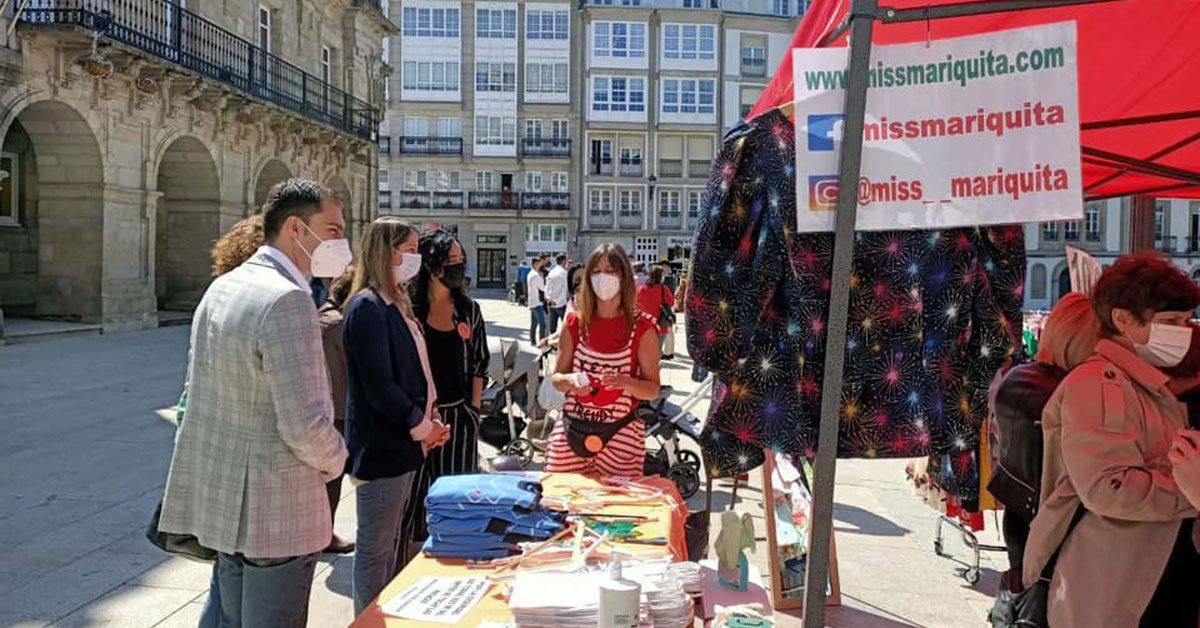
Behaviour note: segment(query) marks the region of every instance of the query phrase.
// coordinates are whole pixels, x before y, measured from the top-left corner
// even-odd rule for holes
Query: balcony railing
[[[1200,252],[1200,235],[1193,235],[1188,237],[1188,245],[1187,252],[1191,253],[1195,253]]]
[[[1164,237],[1156,238],[1155,243],[1155,249],[1158,251],[1168,253],[1174,252],[1176,248],[1177,236],[1166,236]]]
[[[683,160],[659,160],[659,176],[663,178],[682,178],[683,174]]]
[[[613,212],[610,210],[600,210],[592,207],[589,212],[589,222],[592,227],[611,227],[613,223]]]
[[[643,174],[643,167],[641,163],[621,163],[618,170],[620,176],[625,177],[641,177]]]
[[[569,193],[561,192],[552,192],[548,193],[534,192],[522,192],[520,201],[522,210],[542,210],[565,211],[570,209],[570,197]]]
[[[397,139],[399,153],[404,154],[439,155],[461,155],[463,150],[463,138],[446,138],[422,136],[402,136]]]
[[[392,209],[392,198],[390,190],[381,190],[379,193],[379,205],[380,209]]]
[[[375,108],[223,28],[167,0],[54,0],[26,6],[18,19],[21,24],[39,26],[78,26],[177,65],[250,96],[363,139],[374,140],[379,118]]]
[[[564,138],[524,138],[522,141],[522,153],[524,156],[537,157],[558,157],[569,158],[571,150],[571,140]]]
[[[688,176],[691,178],[706,178],[709,176],[711,169],[711,160],[698,161],[694,160],[688,162]]]
[[[433,202],[436,209],[463,209],[464,205],[463,198],[463,192],[459,191],[435,191],[433,194]]]
[[[517,195],[510,191],[501,191],[497,192],[468,192],[468,204],[471,209],[490,209],[513,210],[517,209]]]
[[[395,206],[399,209],[425,209],[427,210],[432,208],[431,193],[426,191],[414,190],[403,190],[399,192],[398,202]]]
[[[765,59],[750,57],[742,57],[741,62],[741,75],[749,77],[765,77],[766,73],[766,63]]]
[[[589,170],[592,175],[603,175],[608,176],[613,174],[614,170],[612,161],[600,163],[593,161],[589,165]]]

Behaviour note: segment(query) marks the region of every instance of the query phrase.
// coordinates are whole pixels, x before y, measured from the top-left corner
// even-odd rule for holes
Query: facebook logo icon
[[[844,114],[812,114],[807,117],[808,141],[808,151],[834,151],[836,142],[841,140],[844,121]]]

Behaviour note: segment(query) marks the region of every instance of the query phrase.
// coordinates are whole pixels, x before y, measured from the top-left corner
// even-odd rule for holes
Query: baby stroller
[[[677,405],[668,401],[673,389],[668,386],[663,386],[658,397],[653,401],[642,404],[637,411],[646,425],[646,436],[655,440],[660,447],[656,450],[647,450],[644,465],[644,473],[648,475],[661,475],[673,481],[684,500],[691,497],[699,491],[702,462],[699,455],[693,451],[683,449],[680,444],[680,434],[687,436],[698,446],[702,427],[701,419],[689,411],[705,396],[710,383],[706,381]]]
[[[498,340],[489,342],[493,360],[489,367],[489,384],[483,392],[481,402],[480,440],[498,449],[500,453],[518,460],[525,466],[532,461],[534,452],[533,444],[523,436],[533,409],[531,405],[534,396],[530,394],[531,382],[536,382],[535,374],[532,370],[536,363],[523,353],[517,341]]]

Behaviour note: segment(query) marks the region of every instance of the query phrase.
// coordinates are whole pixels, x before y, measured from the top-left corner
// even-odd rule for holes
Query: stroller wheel
[[[700,484],[700,479],[697,470],[688,464],[679,463],[668,469],[667,476],[675,484],[681,495],[684,499],[688,499],[698,492]]]
[[[532,462],[534,450],[533,444],[528,440],[524,438],[517,438],[508,443],[503,449],[503,453],[519,460],[524,467]]]
[[[702,467],[700,456],[695,452],[688,450],[681,450],[678,452],[679,464],[686,465],[692,467],[698,473]]]

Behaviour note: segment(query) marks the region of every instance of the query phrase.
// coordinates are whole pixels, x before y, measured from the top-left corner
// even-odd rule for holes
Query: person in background
[[[570,297],[567,263],[567,255],[559,254],[556,259],[554,267],[550,270],[546,277],[546,293],[548,313],[548,335],[554,335],[558,330],[558,323],[565,319],[567,305]]]
[[[668,320],[664,316],[664,311],[673,313],[675,302],[673,293],[663,282],[664,272],[662,266],[654,266],[651,270],[646,283],[637,290],[637,303],[639,312],[648,318],[656,321],[663,359],[672,359],[674,355],[668,355],[666,348],[669,336],[673,336],[672,326],[662,324]]]
[[[1002,588],[1013,594],[1022,592],[1022,562],[1030,525],[1038,511],[1039,493],[1037,487],[1041,484],[1043,455],[1042,412],[1050,398],[1067,373],[1093,355],[1099,330],[1090,299],[1081,293],[1070,293],[1060,300],[1046,321],[1046,341],[1032,362],[1012,368],[992,391],[991,404],[993,419],[1000,432],[994,454],[998,462],[987,488],[1004,505],[1003,531],[1010,567],[1002,576]]]
[[[414,557],[428,536],[424,503],[430,485],[440,476],[479,473],[478,440],[481,400],[490,357],[484,319],[479,305],[463,293],[464,254],[461,244],[449,233],[442,229],[421,234],[419,248],[422,259],[422,268],[410,291],[415,316],[424,326],[425,343],[435,386],[438,412],[450,431],[448,445],[430,451],[417,475],[411,499],[405,514],[402,538],[407,541],[403,563]]]
[[[545,279],[543,273],[544,260],[540,258],[535,258],[532,263],[532,269],[527,278],[527,302],[530,312],[530,344],[536,348],[541,338],[547,335],[547,314],[545,304]]]
[[[1031,526],[1023,562],[1025,586],[1030,586],[1050,570],[1048,621],[1054,628],[1159,628],[1196,625],[1200,607],[1194,584],[1200,579],[1200,561],[1193,540],[1196,512],[1173,478],[1168,454],[1177,435],[1186,425],[1185,409],[1170,390],[1168,372],[1177,369],[1191,346],[1191,315],[1200,303],[1200,287],[1170,262],[1151,253],[1122,257],[1102,275],[1090,294],[1101,334],[1094,356],[1068,374],[1047,404],[1042,417],[1045,445],[1040,508]],[[1050,558],[1061,547],[1056,564]]]
[[[352,266],[331,283],[327,297],[318,310],[324,352],[334,406],[334,424],[340,434],[345,434],[345,417],[347,397],[347,367],[343,336],[343,320],[342,309],[349,298],[354,278],[354,270]],[[339,474],[326,485],[332,521],[336,521],[336,513],[341,496],[343,474]],[[354,551],[355,543],[342,538],[334,532],[326,553],[347,554]]]
[[[195,313],[191,332],[187,416],[179,428],[164,495],[159,531],[194,535],[202,546],[217,550],[217,592],[209,597],[220,605],[221,625],[301,627],[307,624],[308,603],[317,557],[329,544],[332,532],[325,484],[340,473],[348,453],[333,423],[333,410],[316,312],[305,275],[320,275],[336,268],[339,273],[350,263],[340,199],[314,181],[290,179],[271,187],[263,213],[264,244],[246,263],[212,281]]]
[[[637,312],[636,290],[628,257],[619,245],[603,244],[592,253],[585,266],[583,283],[578,298],[578,310],[566,318],[566,333],[561,333],[553,385],[566,396],[562,420],[555,424],[549,443],[546,471],[598,474],[602,476],[627,478],[642,476],[645,451],[645,426],[633,413],[639,402],[656,398],[660,393],[658,340],[653,321]]]
[[[635,262],[633,268],[635,285],[639,288],[645,284],[648,278],[646,271],[646,267],[644,262]]]
[[[451,431],[440,419],[435,408],[436,396],[422,326],[413,311],[407,288],[421,269],[417,232],[407,223],[394,216],[379,217],[367,227],[357,264],[351,298],[345,307],[344,340],[347,362],[347,397],[346,434],[350,455],[346,471],[355,485],[358,523],[352,581],[355,615],[361,614],[400,569],[401,522],[411,496],[416,473],[428,451],[445,443]]]
[[[673,268],[669,262],[662,262],[661,267],[663,271],[663,283],[671,293],[673,300],[672,311],[677,314],[682,311],[682,299],[677,296],[678,282],[678,277]],[[675,335],[674,324],[672,324],[666,333],[666,337],[663,343],[663,358],[669,360],[673,360],[675,356]]]
[[[583,265],[574,262],[568,272],[568,279],[569,293],[567,314],[576,311],[578,297],[583,276]]]

